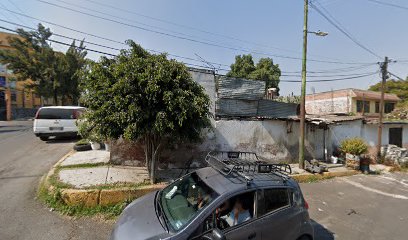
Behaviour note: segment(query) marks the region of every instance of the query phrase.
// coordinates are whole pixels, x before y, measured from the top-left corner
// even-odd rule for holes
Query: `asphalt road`
[[[408,238],[408,174],[397,173],[378,176],[370,175],[357,175],[350,177],[333,179],[316,183],[301,184],[302,191],[310,207],[309,212],[311,217],[315,222],[316,240],[337,239],[344,239],[348,240],[361,239],[383,239],[404,240]]]
[[[107,239],[112,228],[112,224],[92,219],[81,218],[77,220],[61,216],[54,212],[49,211],[45,206],[35,200],[37,187],[40,179],[50,168],[54,164],[72,148],[73,140],[56,140],[47,142],[43,142],[35,137],[31,129],[32,125],[32,121],[15,121],[11,122],[0,122],[0,240],[23,239],[37,239],[52,240],[59,239],[63,240],[74,239]]]
[[[72,148],[72,141],[63,141],[59,140],[43,142],[35,137],[31,129],[32,122],[0,122],[0,240],[19,239],[43,239],[47,240],[62,239],[107,239],[113,224],[86,218],[76,219],[61,216],[54,212],[50,212],[45,206],[35,200],[37,186],[41,176],[45,174],[50,168],[55,163]],[[407,239],[408,229],[408,174],[398,173],[378,176],[371,176],[360,175],[344,178],[337,178],[316,183],[301,184],[302,191],[310,207],[310,215],[314,222],[317,240],[340,239],[352,240],[359,239],[386,239],[403,240]]]

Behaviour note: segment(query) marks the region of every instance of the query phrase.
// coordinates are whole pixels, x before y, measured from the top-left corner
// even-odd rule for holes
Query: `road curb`
[[[305,174],[291,175],[291,178],[298,182],[310,182],[313,177],[313,180],[321,180],[335,177],[339,177],[350,176],[355,175],[361,173],[361,172],[354,170],[346,170],[348,171],[329,172],[325,172],[321,174],[313,174],[309,173]]]
[[[106,206],[113,205],[127,201],[130,201],[142,196],[153,191],[159,190],[165,187],[165,184],[145,185],[141,186],[129,187],[120,186],[107,188],[105,189],[98,186],[94,188],[90,189],[63,188],[54,186],[50,180],[50,179],[55,173],[57,169],[64,160],[76,152],[72,150],[66,154],[58,161],[54,164],[44,178],[41,178],[40,185],[44,184],[49,194],[53,196],[59,195],[64,204],[71,206],[83,206],[87,207]]]

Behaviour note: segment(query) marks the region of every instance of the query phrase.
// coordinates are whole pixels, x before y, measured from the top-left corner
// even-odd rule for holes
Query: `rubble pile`
[[[408,167],[408,150],[405,148],[401,148],[395,145],[388,145],[388,146],[385,151],[385,155],[384,156],[387,161],[390,161],[395,164],[399,165],[403,167]]]

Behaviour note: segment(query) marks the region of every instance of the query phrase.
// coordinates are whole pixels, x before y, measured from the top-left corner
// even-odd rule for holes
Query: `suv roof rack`
[[[211,151],[206,155],[205,161],[212,167],[225,176],[237,175],[245,179],[248,185],[250,184],[254,178],[258,178],[268,176],[274,176],[275,181],[277,176],[285,181],[290,177],[287,175],[292,173],[291,168],[289,164],[280,164],[268,163],[264,161],[260,161],[256,153],[250,152],[224,151]]]

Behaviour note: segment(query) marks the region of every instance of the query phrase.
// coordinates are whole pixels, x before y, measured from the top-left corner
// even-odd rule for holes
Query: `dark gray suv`
[[[179,178],[162,190],[148,194],[132,202],[123,212],[112,233],[111,240],[162,239],[199,239],[214,240],[223,239],[240,240],[275,239],[284,240],[313,239],[313,229],[308,212],[308,206],[303,197],[299,185],[292,179],[285,174],[291,171],[289,165],[281,164],[270,164],[259,161],[255,153],[235,152],[217,152],[207,154],[206,160],[211,167],[203,168]]]

